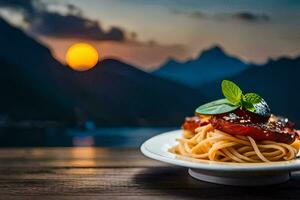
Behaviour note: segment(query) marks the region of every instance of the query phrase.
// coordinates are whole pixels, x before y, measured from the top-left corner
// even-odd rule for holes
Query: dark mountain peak
[[[6,21],[0,17],[0,42],[1,46],[0,51],[1,58],[10,64],[28,67],[28,66],[40,68],[40,64],[43,63],[43,66],[47,66],[49,69],[52,64],[56,65],[60,65],[51,55],[51,53],[49,49],[38,42],[27,34],[22,30],[10,24]],[[34,51],[36,55],[34,59],[29,59]],[[17,54],[18,59],[14,59]]]
[[[113,58],[105,58],[107,59],[100,60],[100,61],[94,69],[88,71],[99,70],[114,71],[118,72],[131,71],[142,71],[138,69],[138,68],[127,63]]]
[[[162,66],[173,65],[181,64],[178,62],[178,61],[171,57],[167,59],[165,63],[162,64]]]
[[[113,58],[106,58],[102,60],[98,63],[101,64],[105,65],[108,64],[115,64],[113,65],[126,64],[124,63],[123,62]]]
[[[214,51],[224,53],[224,51],[223,47],[222,47],[219,45],[213,45],[212,47],[207,50],[210,51]]]
[[[201,51],[203,52],[199,55],[198,59],[208,58],[209,59],[213,58],[228,57],[228,55],[227,55],[222,47],[218,45],[216,45],[208,49]]]
[[[200,54],[198,58],[189,60],[185,62],[179,62],[172,60],[170,60],[163,65],[158,69],[153,72],[155,75],[172,80],[179,82],[190,87],[197,88],[201,85],[205,83],[210,82],[217,79],[237,74],[248,67],[248,65],[239,59],[224,52],[223,48],[217,45],[205,50]]]
[[[272,63],[276,61],[276,60],[272,58],[268,58],[266,62],[261,65]]]
[[[281,57],[277,59],[275,59],[269,58],[265,65],[268,65],[266,66],[275,64],[277,65],[279,64],[290,63],[299,63],[300,59],[300,56],[293,58],[286,56],[282,56],[284,57]]]
[[[106,58],[104,59],[99,61],[96,66],[89,70],[82,72],[76,72],[74,73],[83,74],[92,74],[97,73],[100,71],[104,71],[102,70],[109,71],[128,71],[135,70],[135,67],[132,66],[124,62],[117,60],[113,58]],[[75,72],[72,70],[71,70],[71,71]]]

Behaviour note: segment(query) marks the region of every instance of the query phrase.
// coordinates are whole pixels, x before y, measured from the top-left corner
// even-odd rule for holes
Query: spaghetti
[[[195,130],[195,134],[184,129],[183,138],[177,139],[179,144],[169,149],[170,152],[186,157],[189,157],[197,159],[225,162],[250,163],[264,162],[285,161],[295,159],[299,148],[289,144],[272,141],[262,140],[264,141],[256,141],[251,137],[238,135],[234,136],[214,128],[211,124],[201,126]]]

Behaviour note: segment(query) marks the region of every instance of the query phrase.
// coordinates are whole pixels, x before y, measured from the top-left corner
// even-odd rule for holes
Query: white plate
[[[177,144],[176,139],[182,137],[182,130],[177,130],[175,131],[168,132],[152,137],[141,145],[141,150],[144,155],[150,158],[160,161],[189,168],[189,174],[195,178],[206,181],[216,183],[232,185],[266,185],[280,183],[288,180],[290,176],[290,171],[300,170],[300,159],[298,158],[294,160],[269,163],[225,163],[210,161],[203,161],[196,159],[180,157],[168,151],[169,148]]]

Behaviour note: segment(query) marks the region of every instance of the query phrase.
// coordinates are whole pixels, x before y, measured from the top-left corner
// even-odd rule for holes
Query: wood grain
[[[114,149],[92,148],[47,148],[43,149],[0,149],[0,199],[8,200],[13,199],[105,199],[175,199],[269,199],[300,199],[300,173],[294,173],[291,180],[286,183],[274,186],[264,187],[233,187],[211,184],[195,180],[187,175],[187,170],[183,168],[171,166],[150,160],[141,155],[137,149]]]

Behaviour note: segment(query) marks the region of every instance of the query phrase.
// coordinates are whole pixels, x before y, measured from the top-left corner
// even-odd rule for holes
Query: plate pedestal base
[[[282,183],[288,181],[290,178],[290,172],[287,171],[283,172],[264,173],[252,172],[254,173],[248,172],[244,173],[240,172],[241,173],[227,172],[211,172],[201,170],[193,169],[189,169],[188,171],[191,176],[196,179],[212,183],[227,185],[240,186],[255,186],[270,185]]]

